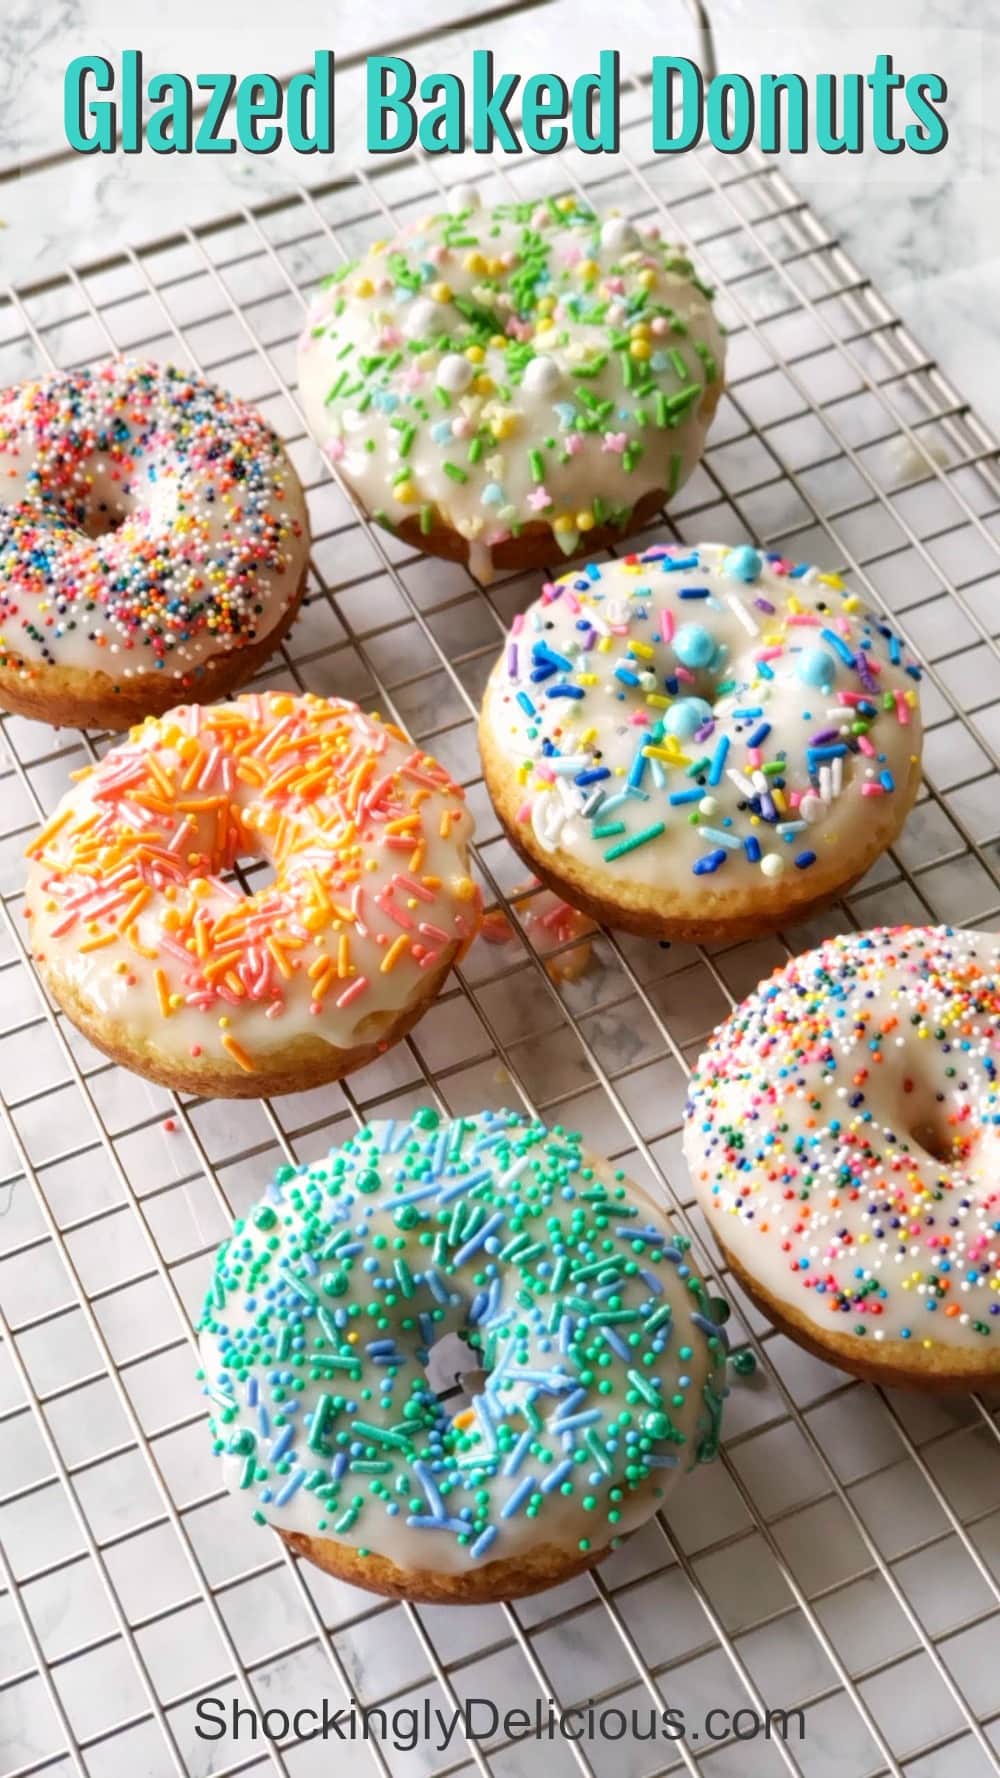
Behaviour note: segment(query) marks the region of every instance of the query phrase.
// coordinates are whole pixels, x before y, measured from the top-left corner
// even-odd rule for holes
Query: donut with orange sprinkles
[[[319,1086],[373,1060],[412,1027],[477,934],[481,916],[479,891],[469,874],[467,845],[473,829],[462,789],[401,731],[347,702],[266,692],[207,708],[193,704],[147,720],[78,779],[30,847],[26,906],[35,965],[58,1004],[100,1050],[151,1081],[207,1096],[260,1097]],[[269,862],[274,878],[260,886],[232,869],[255,857]]]
[[[308,517],[299,479],[278,437],[254,409],[184,369],[116,359],[94,368],[53,372],[0,394],[0,707],[53,723],[123,730],[184,700],[206,701],[227,694],[253,676],[291,627],[305,589],[309,543]]]
[[[790,962],[766,981],[717,1029],[692,1078],[683,1140],[698,1197],[736,1279],[781,1331],[832,1363],[872,1381],[933,1391],[985,1389],[1000,1378],[1000,940],[994,932],[898,926],[839,936]]]

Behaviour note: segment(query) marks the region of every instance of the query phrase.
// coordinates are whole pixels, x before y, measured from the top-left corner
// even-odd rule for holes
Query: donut
[[[478,1603],[542,1590],[597,1562],[656,1510],[679,1475],[716,1454],[725,1382],[725,1305],[712,1298],[690,1262],[687,1243],[647,1194],[583,1149],[579,1136],[507,1110],[445,1120],[428,1107],[405,1119],[374,1122],[319,1162],[281,1169],[266,1195],[239,1221],[218,1255],[200,1322],[201,1381],[210,1403],[210,1430],[227,1484],[296,1551],[337,1577],[387,1595],[423,1601]],[[439,1387],[459,1375],[464,1351],[467,1397]]]
[[[741,545],[662,546],[565,574],[517,619],[488,683],[478,731],[487,787],[507,837],[542,881],[592,918],[653,938],[708,942],[749,936],[804,918],[853,884],[896,838],[918,791],[920,768],[919,673],[888,624],[865,609],[839,576]]]
[[[429,1004],[479,929],[480,895],[468,872],[467,844],[473,828],[461,788],[397,729],[347,702],[271,691],[211,707],[185,706],[141,724],[76,782],[30,847],[26,903],[34,961],[55,1000],[96,1047],[142,1076],[177,1089],[214,1096],[251,1097],[305,1090],[363,1066],[405,1034]],[[274,879],[246,895],[224,878],[238,860],[260,856],[273,866]]]
[[[253,676],[290,628],[305,589],[309,543],[308,513],[299,480],[278,438],[255,411],[189,371],[119,360],[23,382],[0,395],[0,707],[48,722],[122,730],[187,698],[203,702],[226,693]]]
[[[737,1281],[781,1331],[843,1370],[880,1383],[931,1390],[973,1390],[1000,1381],[1000,1091],[1000,939],[993,933],[899,926],[834,937],[774,973],[717,1029],[691,1080],[683,1143],[700,1203]]]
[[[682,251],[660,240],[655,224],[639,230],[619,216],[600,217],[573,198],[482,208],[474,186],[457,186],[447,210],[423,217],[392,242],[382,242],[326,280],[311,306],[299,353],[299,384],[310,431],[364,511],[418,550],[466,562],[482,581],[498,569],[542,568],[555,555],[599,549],[644,522],[683,485],[698,461],[722,387],[724,341],[707,289]]]

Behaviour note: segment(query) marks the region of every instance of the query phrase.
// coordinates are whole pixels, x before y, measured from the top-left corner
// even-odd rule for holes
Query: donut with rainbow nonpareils
[[[253,676],[291,626],[305,589],[309,544],[308,516],[299,479],[279,439],[256,411],[190,371],[144,362],[114,360],[93,368],[52,372],[0,394],[0,706],[52,723],[121,729],[183,701],[221,697]]]
[[[698,1198],[735,1276],[781,1330],[834,1364],[874,1381],[931,1390],[970,1390],[1000,1381],[1000,940],[995,933],[901,926],[835,937],[776,971],[717,1029],[692,1078],[683,1140]]]

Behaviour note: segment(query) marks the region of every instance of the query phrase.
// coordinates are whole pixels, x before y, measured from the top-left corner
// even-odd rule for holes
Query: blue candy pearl
[[[688,668],[705,668],[712,662],[716,651],[715,641],[707,629],[697,624],[683,625],[677,632],[672,643],[677,657]]]
[[[833,656],[824,649],[810,648],[803,651],[798,659],[797,666],[798,677],[805,684],[828,693],[836,682],[837,664]]]
[[[762,567],[762,558],[756,550],[748,546],[742,546],[728,552],[723,561],[723,571],[727,576],[748,583],[756,582],[760,578]]]
[[[667,732],[683,741],[689,740],[705,722],[711,719],[712,713],[711,707],[703,698],[679,698],[668,710],[664,718],[664,727]]]

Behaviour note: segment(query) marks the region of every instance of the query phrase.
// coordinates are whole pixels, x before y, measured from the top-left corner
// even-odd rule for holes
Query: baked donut
[[[587,1156],[577,1136],[504,1110],[445,1121],[426,1108],[407,1120],[372,1123],[321,1162],[285,1168],[220,1251],[200,1323],[201,1377],[211,1405],[210,1427],[228,1484],[297,1551],[338,1577],[380,1593],[425,1601],[476,1603],[539,1591],[596,1562],[655,1511],[679,1474],[716,1453],[725,1380],[725,1305],[708,1294],[661,1209],[618,1171]],[[465,1349],[468,1405],[454,1398]],[[438,1395],[433,1375],[454,1385]]]
[[[919,672],[886,622],[865,609],[839,577],[743,546],[662,546],[562,576],[518,619],[490,679],[481,713],[480,740],[486,782],[498,816],[514,846],[548,887],[594,918],[651,937],[712,941],[744,937],[802,919],[853,884],[895,839],[916,796],[920,770]]]
[[[1000,1091],[1000,939],[992,933],[900,926],[836,937],[774,972],[715,1033],[691,1081],[683,1141],[698,1196],[731,1270],[749,1295],[781,1330],[829,1362],[876,1382],[934,1390],[983,1388],[1000,1381]]]
[[[403,1036],[425,1010],[479,928],[480,895],[468,872],[467,843],[473,828],[462,790],[400,731],[346,702],[272,692],[210,707],[187,706],[146,722],[79,778],[31,846],[26,901],[35,963],[55,1000],[98,1048],[150,1080],[203,1095],[250,1097],[305,1090],[362,1066]],[[222,876],[251,854],[271,862],[275,880],[244,896]]]
[[[698,462],[722,386],[724,343],[708,291],[681,250],[662,241],[653,223],[638,230],[620,216],[601,218],[570,196],[545,203],[510,203],[483,210],[474,186],[456,186],[448,210],[419,219],[393,242],[381,242],[328,279],[313,301],[299,354],[299,383],[310,430],[365,512],[417,549],[464,562],[484,581],[498,568],[542,568],[554,555],[599,549],[646,521],[681,486]]]
[[[208,701],[248,680],[278,645],[294,619],[306,584],[309,532],[304,492],[280,441],[255,411],[192,373],[169,366],[119,360],[88,369],[51,373],[0,394],[0,706],[54,723],[123,729],[186,698]]]

